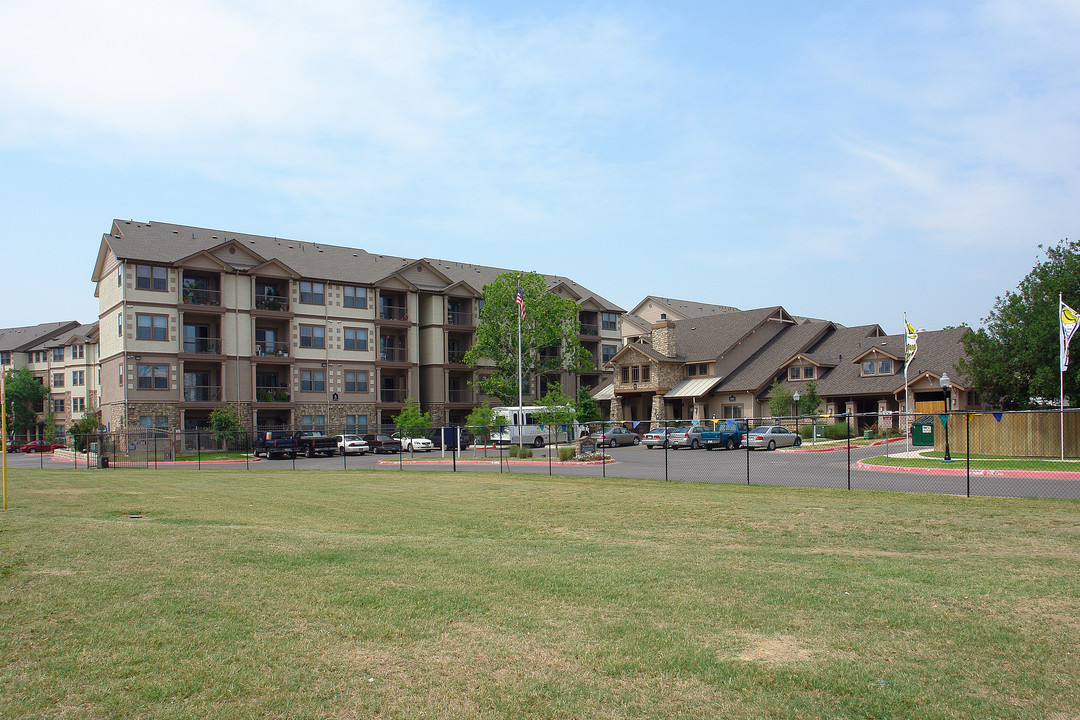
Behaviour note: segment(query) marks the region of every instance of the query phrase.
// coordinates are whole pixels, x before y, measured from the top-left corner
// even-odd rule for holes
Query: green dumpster
[[[932,421],[915,421],[911,427],[911,441],[913,446],[928,446],[932,447],[934,444],[934,426]]]

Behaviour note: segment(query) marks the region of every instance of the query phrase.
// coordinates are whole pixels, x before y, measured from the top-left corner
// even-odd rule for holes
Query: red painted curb
[[[554,462],[550,463],[553,467],[558,466],[583,466],[614,463],[615,459],[607,459],[603,461]],[[453,460],[425,460],[404,460],[399,464],[406,465],[415,465],[432,464],[449,465],[453,464]],[[543,461],[502,460],[505,465],[549,466],[549,462]],[[489,460],[463,460],[459,459],[456,464],[491,465],[497,465],[501,462],[497,459]],[[379,460],[378,465],[398,465],[399,461],[389,460]]]
[[[1053,472],[1054,471],[971,469],[971,477],[995,477],[1065,479],[1080,479],[1080,472],[1067,471]],[[867,464],[859,460],[854,467],[859,470],[874,470],[907,473],[941,475],[939,474],[966,476],[966,468],[949,467],[935,468],[926,468]]]

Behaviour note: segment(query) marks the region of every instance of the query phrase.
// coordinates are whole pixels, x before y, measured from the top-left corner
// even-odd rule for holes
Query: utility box
[[[913,446],[927,446],[932,447],[934,444],[934,426],[933,421],[920,421],[912,422],[911,429],[911,441]]]

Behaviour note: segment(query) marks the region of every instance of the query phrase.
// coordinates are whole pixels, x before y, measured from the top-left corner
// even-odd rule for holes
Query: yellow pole
[[[3,502],[3,511],[8,510],[7,495],[7,458],[6,403],[5,377],[6,373],[0,372],[0,433],[3,439],[3,446],[0,450],[2,454]]]

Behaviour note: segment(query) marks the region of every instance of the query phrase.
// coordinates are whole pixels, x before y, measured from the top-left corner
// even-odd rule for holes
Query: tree
[[[562,426],[567,426],[568,438],[572,432],[571,426],[577,415],[577,411],[573,405],[572,399],[556,388],[552,388],[538,403],[543,409],[535,413],[534,416],[538,423],[547,426],[552,426],[553,433],[559,431]]]
[[[212,410],[209,415],[209,422],[214,440],[219,443],[225,442],[227,447],[230,440],[235,440],[237,436],[243,429],[239,412],[233,405],[226,404]]]
[[[591,367],[591,355],[578,340],[580,326],[578,306],[574,301],[549,292],[543,277],[536,273],[504,273],[483,288],[484,301],[477,329],[475,342],[465,355],[465,362],[475,368],[485,361],[494,365],[491,375],[474,383],[485,394],[499,398],[505,405],[518,405],[518,321],[519,309],[515,301],[518,285],[522,287],[526,317],[521,322],[521,375],[526,381],[543,374],[563,371],[582,372]]]
[[[486,447],[490,442],[490,438],[495,426],[495,414],[489,402],[485,401],[474,409],[466,418],[465,424],[477,437],[481,438],[485,447],[484,453],[486,457]]]
[[[579,389],[577,399],[577,421],[582,424],[586,424],[592,422],[597,422],[602,420],[602,413],[597,402],[591,395],[590,388],[584,387]]]
[[[37,415],[36,407],[48,394],[48,388],[25,367],[18,370],[8,370],[5,375],[5,410],[8,420],[8,431],[14,435],[25,435],[36,425]]]
[[[43,423],[43,429],[44,439],[53,442],[59,441],[56,422],[55,421],[55,413],[50,409],[46,414]]]
[[[421,413],[418,401],[413,398],[407,398],[404,408],[394,419],[396,427],[404,438],[410,438],[422,436],[431,428],[431,418],[428,412]]]
[[[90,409],[86,412],[81,419],[73,423],[69,431],[72,437],[75,450],[81,452],[86,451],[88,438],[97,433],[100,426],[100,416],[97,410]]]
[[[773,383],[770,389],[769,409],[772,416],[777,417],[787,416],[791,414],[794,402],[793,395],[793,391],[785,386],[781,385],[778,379],[774,379]]]
[[[1016,290],[997,297],[992,311],[983,321],[984,327],[963,337],[966,356],[959,361],[957,369],[969,378],[983,400],[1000,409],[1027,409],[1049,400],[1055,404],[1059,395],[1059,292],[1063,294],[1064,302],[1074,308],[1080,307],[1080,242],[1066,239],[1051,247],[1038,246],[1046,254],[1020,282]],[[1076,400],[1080,387],[1076,371],[1080,364],[1072,363],[1064,376],[1064,395]],[[1078,357],[1075,341],[1071,347],[1070,357]]]
[[[822,403],[822,399],[817,392],[817,384],[815,380],[811,380],[806,383],[804,390],[800,391],[800,399],[798,405],[798,413],[801,415],[811,415],[816,413]]]

